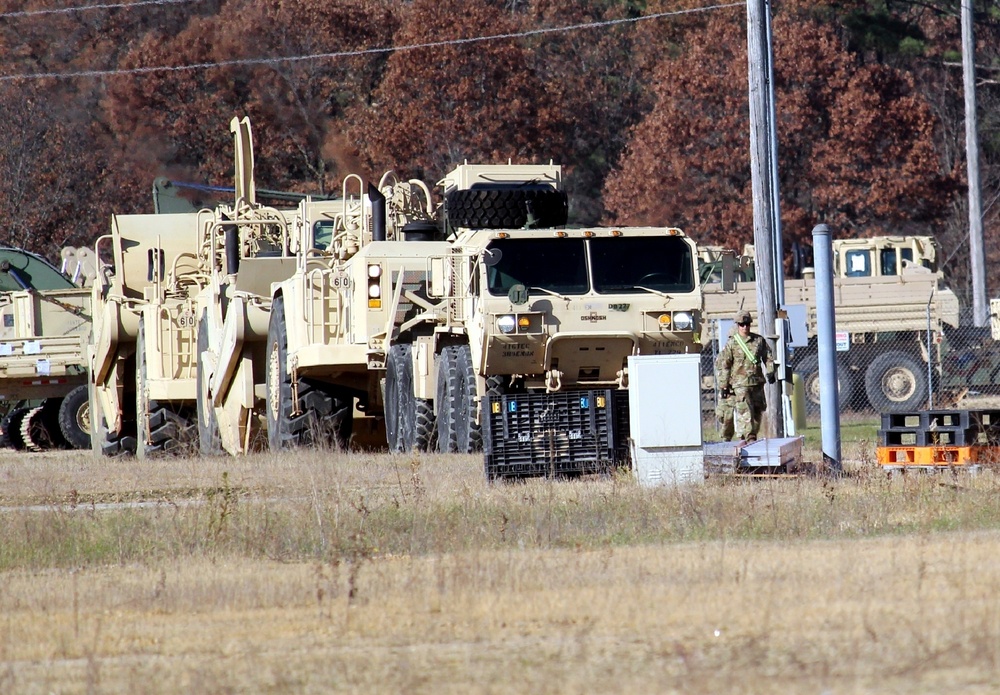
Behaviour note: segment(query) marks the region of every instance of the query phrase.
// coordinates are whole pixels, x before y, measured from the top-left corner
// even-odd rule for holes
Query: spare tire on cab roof
[[[524,229],[531,221],[531,228],[543,228],[564,226],[568,218],[568,202],[566,193],[545,184],[475,184],[470,189],[456,190],[447,193],[445,206],[447,218],[452,227],[479,229]]]

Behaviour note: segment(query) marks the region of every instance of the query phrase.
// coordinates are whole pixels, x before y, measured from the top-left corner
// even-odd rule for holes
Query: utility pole
[[[962,0],[961,9],[963,82],[964,86],[967,172],[968,179],[970,268],[973,294],[973,324],[978,327],[987,326],[989,319],[985,271],[985,257],[983,239],[982,212],[978,149],[975,82],[975,51],[972,0]]]
[[[776,314],[774,228],[775,201],[771,179],[772,163],[776,154],[771,152],[770,121],[771,116],[770,89],[768,9],[765,0],[747,0],[748,70],[751,166],[758,322],[758,329],[773,347],[777,335],[775,320]],[[784,428],[780,382],[765,386],[768,418],[768,437],[783,436]]]

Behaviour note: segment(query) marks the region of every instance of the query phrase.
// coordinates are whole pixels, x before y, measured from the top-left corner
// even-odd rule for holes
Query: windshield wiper
[[[661,297],[668,300],[672,299],[672,296],[670,294],[657,290],[643,286],[636,285],[631,288],[645,291]]]
[[[554,296],[568,302],[572,300],[570,297],[548,289],[540,287],[530,287],[529,290],[536,290],[552,296]]]

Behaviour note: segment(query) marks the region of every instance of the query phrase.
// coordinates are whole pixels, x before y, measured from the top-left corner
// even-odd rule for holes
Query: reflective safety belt
[[[734,336],[743,351],[753,364],[756,365],[757,361],[756,355],[752,354],[747,344],[743,340],[739,334],[734,334]]]

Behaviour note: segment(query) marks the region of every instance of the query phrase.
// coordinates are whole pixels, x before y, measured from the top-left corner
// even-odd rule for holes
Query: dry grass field
[[[627,476],[489,486],[484,482],[480,458],[312,452],[232,458],[184,458],[151,462],[99,460],[80,453],[34,454],[0,453],[0,693],[600,693],[992,693],[1000,690],[1000,474],[887,477],[870,464],[871,448],[844,446],[848,477],[711,481],[686,489],[641,489]]]

